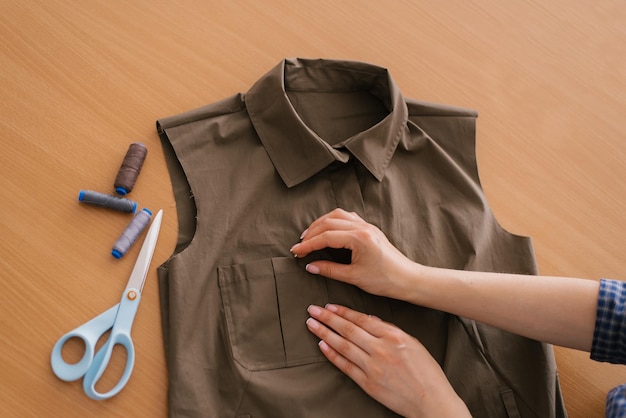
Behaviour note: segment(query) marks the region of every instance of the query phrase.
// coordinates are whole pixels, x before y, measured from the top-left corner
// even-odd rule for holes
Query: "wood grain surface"
[[[239,1],[1,0],[0,5],[0,171],[0,415],[10,417],[85,416],[112,417],[132,416],[163,417],[167,414],[167,385],[155,267],[169,257],[176,243],[177,225],[175,204],[154,120],[173,115],[243,91],[284,57],[330,58],[366,61],[388,68],[406,97],[478,109],[477,153],[482,184],[500,224],[513,233],[532,236],[541,274],[625,279],[626,127],[626,3],[620,0],[540,0],[306,1],[294,0]],[[133,329],[137,358],[131,381],[119,395],[107,401],[88,400],[78,382],[62,383],[51,371],[49,357],[54,342],[67,331],[117,303],[140,246],[119,261],[110,257],[110,247],[129,221],[129,216],[77,203],[78,190],[87,189],[109,192],[128,145],[136,140],[146,144],[150,152],[131,198],[151,209],[164,208],[164,224]],[[602,417],[605,392],[626,380],[626,368],[592,362],[586,353],[556,348],[565,401],[571,418]],[[68,356],[76,355],[80,346],[69,347]]]

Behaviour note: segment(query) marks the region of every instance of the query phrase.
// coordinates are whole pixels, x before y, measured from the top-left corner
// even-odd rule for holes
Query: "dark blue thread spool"
[[[146,208],[144,208],[135,215],[127,227],[117,240],[113,247],[112,252],[113,257],[119,259],[127,253],[127,252],[137,240],[143,231],[151,221],[152,212]]]
[[[130,145],[119,170],[114,183],[115,192],[120,195],[123,196],[131,192],[135,184],[147,155],[147,148],[141,142],[135,142]]]
[[[89,190],[81,190],[79,193],[78,200],[83,203],[130,213],[135,213],[137,207],[137,203],[131,200],[101,193]]]

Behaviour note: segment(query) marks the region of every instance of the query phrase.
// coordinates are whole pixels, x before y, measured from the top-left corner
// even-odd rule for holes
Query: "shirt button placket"
[[[335,162],[330,168],[329,173],[329,177],[338,207],[350,212],[355,212],[363,217],[365,213],[365,206],[357,175],[355,164],[359,163],[352,156],[347,163]]]

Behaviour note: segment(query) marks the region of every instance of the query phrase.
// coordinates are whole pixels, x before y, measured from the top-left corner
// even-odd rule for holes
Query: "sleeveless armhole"
[[[177,243],[172,257],[181,252],[191,243],[195,234],[197,225],[197,210],[193,193],[187,179],[185,172],[165,131],[157,121],[157,128],[160,138],[170,176],[176,206],[178,226],[178,232]]]
[[[510,254],[517,255],[510,260],[512,270],[506,271],[495,266],[494,270],[518,274],[535,275],[539,274],[532,239],[530,236],[514,233],[503,227],[489,203],[480,178],[480,173],[476,148],[477,139],[475,134],[476,130],[476,125],[474,122],[474,132],[472,144],[474,158],[470,168],[473,178],[483,194],[483,198],[486,203],[486,207],[493,223],[501,238],[501,242],[502,250],[508,250]]]
[[[205,131],[206,125],[219,118],[227,117],[246,108],[244,94],[236,94],[232,96],[211,104],[176,115],[157,120],[156,125],[170,176],[176,206],[178,225],[178,235],[175,250],[164,266],[175,257],[190,247],[191,243],[201,238],[198,229],[203,227],[198,225],[198,211],[203,209],[200,198],[207,193],[198,182],[197,178],[192,177],[193,173],[184,170],[197,170],[198,165],[203,166],[211,163],[207,158],[206,151],[196,146],[208,140],[213,141],[211,132]],[[229,120],[219,129],[237,125]]]
[[[515,273],[528,274],[537,274],[537,269],[531,237],[512,233],[505,229],[499,222],[488,201],[480,179],[476,148],[477,141],[476,134],[476,120],[479,114],[473,110],[409,99],[407,101],[410,116],[418,125],[422,124],[426,127],[426,131],[438,131],[430,128],[430,122],[440,118],[448,118],[450,122],[445,124],[431,124],[450,131],[441,132],[436,136],[435,140],[475,186],[480,195],[485,210],[490,219],[489,221],[498,232],[499,239],[502,252],[517,254],[520,261],[517,266],[513,267]],[[494,270],[500,267],[494,264]]]

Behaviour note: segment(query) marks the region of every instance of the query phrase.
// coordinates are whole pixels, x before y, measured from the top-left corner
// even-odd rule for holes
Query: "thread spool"
[[[131,200],[101,193],[89,190],[81,190],[79,193],[78,200],[83,203],[130,213],[135,213],[137,207],[137,203]]]
[[[131,192],[135,184],[147,155],[147,148],[141,142],[135,142],[130,145],[119,170],[114,183],[115,192],[120,195],[123,196]]]
[[[150,222],[152,216],[152,212],[146,208],[144,208],[135,215],[127,227],[117,240],[113,247],[112,252],[113,257],[120,259],[132,246]]]

